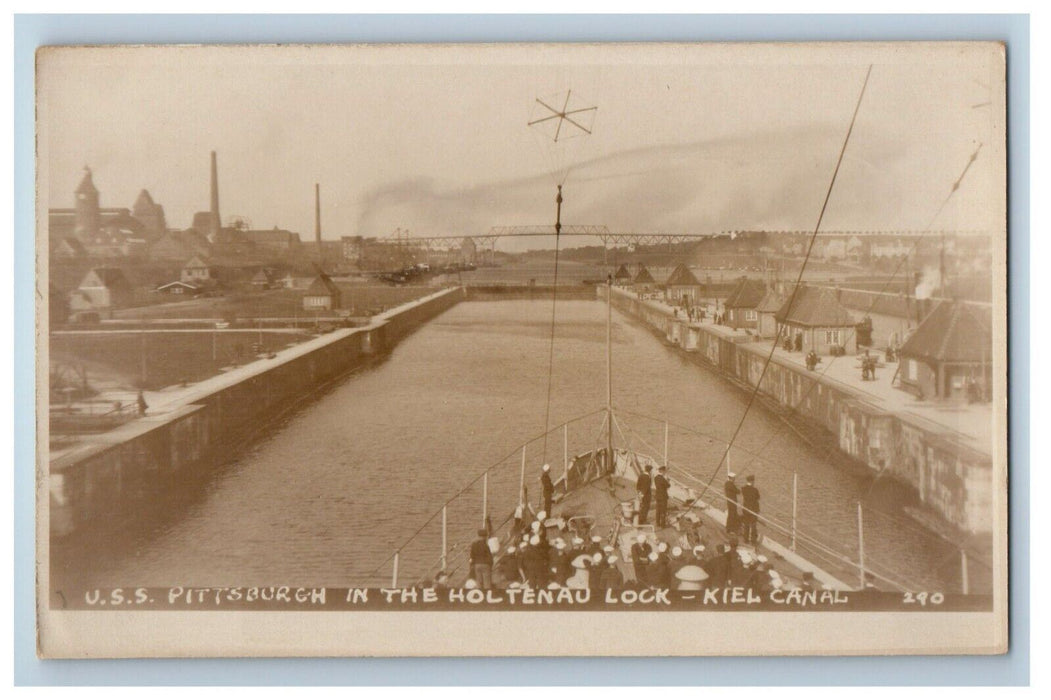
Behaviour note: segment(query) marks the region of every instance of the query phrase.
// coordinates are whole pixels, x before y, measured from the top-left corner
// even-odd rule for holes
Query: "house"
[[[326,273],[320,272],[303,294],[303,309],[309,311],[332,310],[341,308],[341,292],[339,288]]]
[[[759,314],[757,308],[766,295],[767,291],[765,283],[760,280],[741,277],[724,302],[724,307],[726,314],[726,324],[736,329],[743,328],[757,329],[759,325]]]
[[[198,286],[179,280],[177,280],[157,287],[155,291],[159,293],[175,296],[183,296],[192,297],[197,295],[202,290]]]
[[[180,272],[180,281],[197,287],[206,286],[215,282],[217,277],[214,266],[205,258],[199,255],[195,255],[183,266]]]
[[[616,272],[613,279],[614,283],[615,284],[623,286],[631,283],[632,276],[626,264],[622,264]]]
[[[773,289],[769,289],[760,301],[755,310],[758,316],[758,328],[759,336],[763,338],[774,338],[779,336],[776,315],[786,301],[785,297]]]
[[[701,292],[701,284],[685,264],[680,263],[673,271],[665,283],[665,298],[668,303],[680,303],[694,305],[699,301]]]
[[[992,385],[992,356],[991,315],[989,309],[975,304],[953,301],[942,301],[928,315],[900,349],[899,379],[902,387],[922,398],[957,399],[987,399]]]
[[[800,284],[794,295],[790,295],[775,315],[776,322],[782,327],[782,332],[793,341],[795,348],[796,340],[804,353],[813,350],[820,355],[831,354],[833,348],[842,348],[848,354],[856,354],[856,323],[850,313],[839,301],[836,290],[825,287],[816,287]]]
[[[115,309],[129,305],[133,297],[132,286],[119,268],[100,267],[89,270],[77,288],[70,293],[69,307],[72,314],[83,312],[93,312],[106,317]]]
[[[275,271],[269,268],[261,268],[251,277],[250,284],[254,287],[260,289],[269,289],[279,285]]]

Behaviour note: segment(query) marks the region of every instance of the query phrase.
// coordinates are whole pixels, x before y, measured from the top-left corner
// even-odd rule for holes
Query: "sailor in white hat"
[[[636,542],[631,546],[631,554],[635,578],[640,584],[646,583],[647,579],[648,558],[652,552],[652,549],[648,542],[645,534],[639,533],[636,538]]]
[[[540,477],[543,506],[542,510],[551,514],[552,510],[554,489],[554,485],[550,476],[550,464],[544,464],[542,468],[542,472]]]

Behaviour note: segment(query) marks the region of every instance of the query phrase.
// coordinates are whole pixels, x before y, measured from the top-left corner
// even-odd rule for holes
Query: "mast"
[[[613,419],[612,396],[612,362],[611,329],[612,287],[612,275],[608,273],[607,280],[607,448],[610,461],[610,469],[613,470]]]

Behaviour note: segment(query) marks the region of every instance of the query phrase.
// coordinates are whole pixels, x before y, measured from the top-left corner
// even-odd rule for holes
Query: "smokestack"
[[[221,221],[219,207],[219,199],[217,169],[217,159],[215,151],[211,151],[210,195],[210,210],[213,228],[212,232],[213,240],[219,235],[221,227]]]
[[[317,247],[319,265],[323,265],[323,250],[321,236],[321,214],[320,203],[319,184],[315,182],[315,236]]]

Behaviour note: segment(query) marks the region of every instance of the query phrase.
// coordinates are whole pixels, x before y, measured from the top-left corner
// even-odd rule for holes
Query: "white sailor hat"
[[[677,557],[678,557],[682,556],[683,552],[682,548],[678,546],[677,546],[672,549],[672,556]]]
[[[547,588],[553,590],[561,588],[560,584],[556,581],[551,581],[547,586]]]
[[[756,556],[758,562],[762,563],[766,563],[769,559],[765,556],[767,555],[759,554]]]
[[[601,562],[603,558],[602,554],[597,552],[593,554],[591,558],[592,562],[597,564]]]
[[[616,563],[619,559],[615,554],[610,554],[606,559],[607,562],[612,565]]]
[[[507,553],[515,553],[517,549],[515,545],[509,545],[507,549]]]
[[[578,545],[578,546],[584,543],[584,540],[578,536],[574,536],[571,541],[573,545]]]
[[[607,554],[614,552],[614,547],[610,545],[607,545],[603,547],[603,552]]]
[[[531,545],[535,545],[539,544],[540,540],[539,536],[535,535],[530,538],[529,542]]]
[[[658,545],[658,551],[663,553],[667,551],[668,549],[668,545],[667,543],[662,541]]]
[[[658,556],[657,552],[651,552],[648,557],[650,561],[657,561],[659,557]]]
[[[594,543],[600,543],[602,540],[601,536],[597,535],[593,535],[590,540]]]
[[[562,550],[566,548],[566,544],[563,540],[559,539],[554,542],[555,549]]]
[[[637,542],[641,544],[646,542],[646,535],[641,533],[637,535]]]
[[[732,472],[728,472],[727,475],[728,478],[732,479],[736,477],[736,473]]]
[[[537,521],[543,523],[547,518],[547,513],[545,510],[541,510],[537,515]]]
[[[541,526],[541,524],[539,521],[535,521],[531,523],[531,529],[535,532],[539,530]]]
[[[705,551],[705,547],[703,544],[699,544],[694,547],[693,548],[692,552],[696,555],[701,553]]]
[[[467,579],[464,584],[464,589],[474,589],[478,587],[478,585],[476,581],[472,579]]]
[[[550,471],[550,465],[548,464],[544,464],[542,468],[543,471],[546,472]]]

